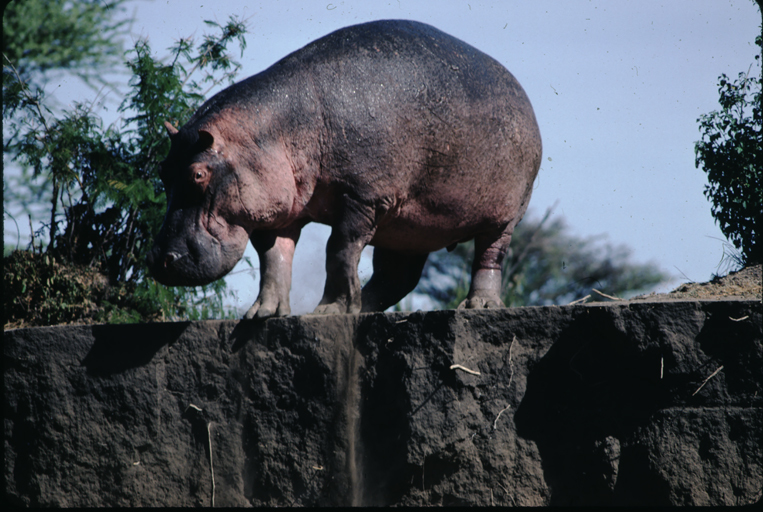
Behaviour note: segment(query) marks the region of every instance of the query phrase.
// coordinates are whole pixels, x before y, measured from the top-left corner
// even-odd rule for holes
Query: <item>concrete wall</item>
[[[760,503],[763,484],[763,352],[760,301],[703,301],[699,302],[625,303],[503,310],[289,317],[255,324],[223,321],[138,325],[49,327],[4,332],[5,501],[21,505],[70,506],[167,506],[328,505],[739,505]]]

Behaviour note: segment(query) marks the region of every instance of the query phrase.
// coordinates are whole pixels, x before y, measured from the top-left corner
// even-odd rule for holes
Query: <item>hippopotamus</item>
[[[259,294],[245,319],[289,315],[292,260],[301,229],[311,221],[331,226],[326,252],[326,280],[323,296],[314,313],[325,314],[383,311],[398,302],[416,287],[429,253],[474,239],[475,247],[469,294],[460,308],[500,308],[501,267],[515,227],[525,213],[541,160],[541,138],[531,103],[515,77],[497,61],[464,42],[424,23],[386,19],[336,30],[289,55],[262,72],[229,87],[207,100],[180,130],[165,122],[172,146],[160,169],[168,204],[165,219],[148,259],[150,272],[160,284],[189,286],[207,284],[226,275],[243,255],[248,239],[258,253],[261,274]],[[373,245],[373,275],[362,289],[357,270],[362,249]]]

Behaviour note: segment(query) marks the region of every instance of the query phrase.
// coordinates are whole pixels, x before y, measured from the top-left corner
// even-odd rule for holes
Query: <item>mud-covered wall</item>
[[[5,502],[26,505],[71,506],[197,506],[300,505],[544,505],[627,504],[736,505],[760,503],[763,484],[763,355],[760,301],[625,303],[505,310],[291,317],[259,323],[221,321],[141,325],[52,327],[4,332]]]

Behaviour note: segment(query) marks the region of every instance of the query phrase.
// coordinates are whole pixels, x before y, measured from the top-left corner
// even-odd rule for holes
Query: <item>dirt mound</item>
[[[651,301],[670,300],[728,299],[741,300],[761,300],[763,286],[762,281],[763,265],[757,265],[748,267],[736,272],[732,272],[722,277],[717,276],[709,282],[701,283],[684,283],[671,292],[664,294],[650,294],[637,297],[630,300],[647,300]]]

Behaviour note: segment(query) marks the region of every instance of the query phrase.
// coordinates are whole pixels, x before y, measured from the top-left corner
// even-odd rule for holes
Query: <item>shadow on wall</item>
[[[688,322],[671,325],[629,321],[627,330],[619,318],[591,307],[588,316],[576,319],[528,375],[527,390],[515,416],[518,434],[536,442],[542,458],[545,477],[551,490],[550,505],[674,505],[679,503],[686,488],[704,490],[720,503],[735,497],[713,496],[713,486],[706,479],[721,467],[729,466],[728,474],[717,475],[717,480],[728,480],[743,487],[744,470],[738,467],[739,458],[751,457],[752,468],[759,446],[737,447],[735,437],[721,426],[738,420],[732,417],[744,413],[744,404],[755,398],[735,396],[734,390],[754,389],[755,376],[750,361],[760,360],[759,346],[752,340],[759,339],[755,324],[731,321],[729,315],[717,314],[693,320],[691,314],[682,315]],[[674,482],[669,472],[687,466],[683,482]],[[706,381],[707,376],[720,366],[729,369],[728,374]],[[700,454],[696,462],[685,454]],[[692,472],[690,465],[701,465]]]
[[[109,325],[95,325],[92,329],[94,340],[92,347],[81,363],[86,367],[88,374],[95,376],[107,376],[149,364],[158,351],[165,346],[170,345],[179,339],[191,322],[183,323],[159,323],[152,326],[152,337],[145,336],[147,326],[140,324],[132,324],[120,326],[118,330]]]
[[[662,396],[659,369],[660,361],[659,346],[643,351],[612,323],[612,316],[602,315],[600,319],[582,318],[575,320],[528,376],[527,390],[515,416],[518,435],[536,441],[544,463],[544,472],[552,492],[550,505],[610,505],[623,501],[633,505],[632,499],[651,504],[662,503],[668,504],[666,490],[657,482],[647,483],[648,471],[638,475],[619,473],[619,466],[622,459],[638,459],[647,455],[624,444],[639,425],[646,423],[651,414],[662,406],[667,398]],[[625,500],[630,478],[637,478],[639,493]],[[623,468],[642,467],[647,461],[629,460]]]

